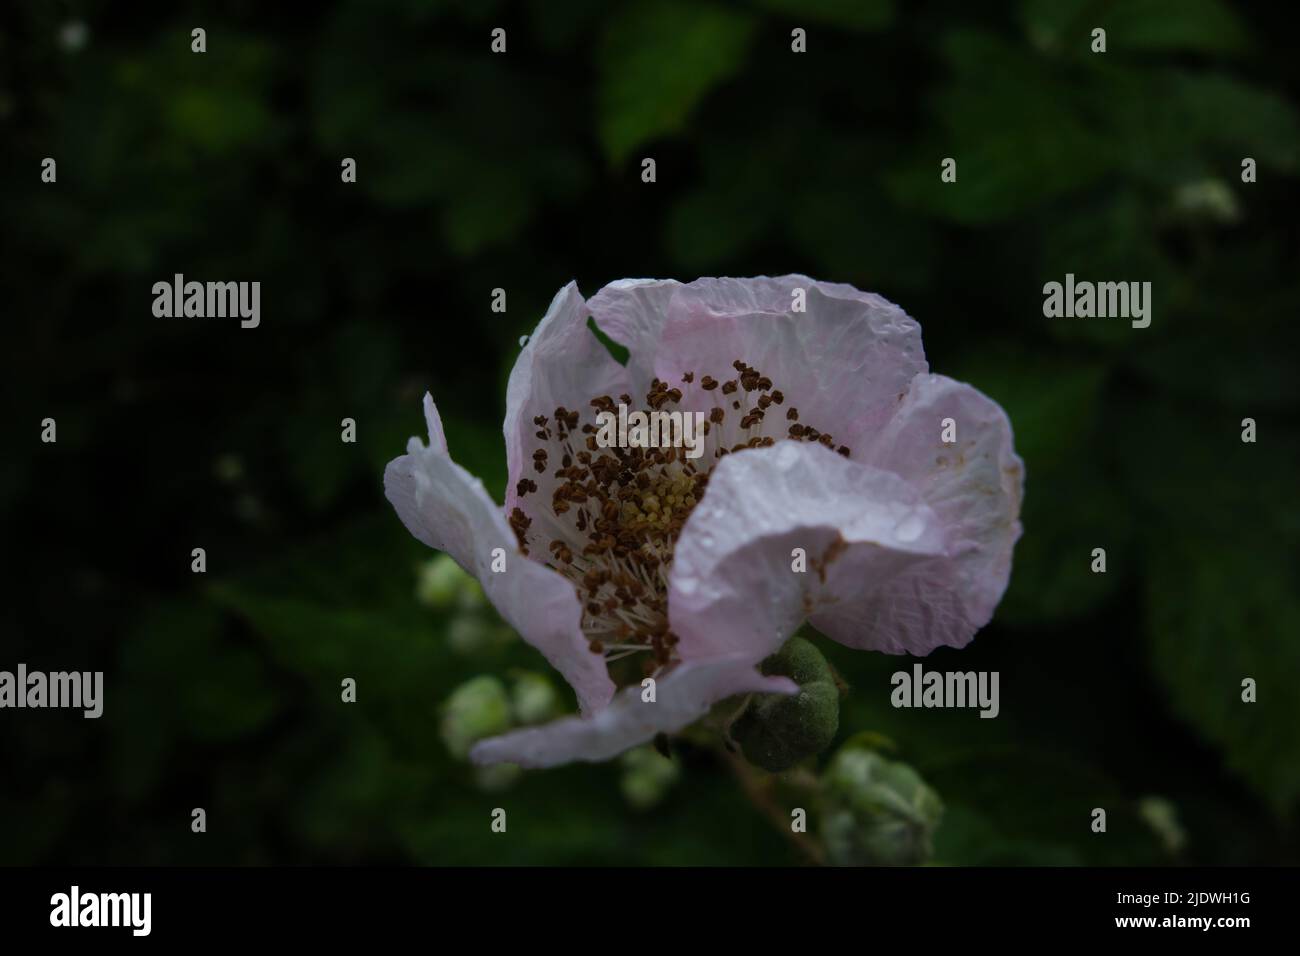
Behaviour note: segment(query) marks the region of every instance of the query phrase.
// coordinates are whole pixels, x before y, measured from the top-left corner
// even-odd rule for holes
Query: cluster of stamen
[[[648,674],[672,660],[677,638],[668,627],[667,584],[675,543],[694,506],[703,497],[713,465],[725,455],[771,445],[782,439],[818,442],[848,457],[850,449],[835,445],[830,435],[800,423],[796,407],[785,409],[785,434],[772,406],[785,406],[785,395],[765,376],[738,359],[733,365],[737,377],[723,382],[687,371],[678,387],[655,378],[643,400],[647,408],[656,412],[678,409],[704,412],[701,457],[688,458],[683,447],[600,447],[595,419],[602,413],[617,414],[616,400],[607,394],[590,399],[589,421],[579,411],[558,407],[551,416],[538,415],[533,420],[540,445],[532,454],[533,468],[547,489],[530,477],[520,477],[514,490],[520,501],[508,518],[524,552],[567,576],[576,585],[583,609],[582,627],[593,651],[612,661],[644,652],[643,671]],[[617,401],[630,409],[633,399],[625,393]]]

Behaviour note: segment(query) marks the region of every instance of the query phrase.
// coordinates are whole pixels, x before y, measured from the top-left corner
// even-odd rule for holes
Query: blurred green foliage
[[[107,671],[105,717],[90,722],[49,711],[1,721],[0,862],[735,864],[795,863],[794,853],[709,755],[682,744],[674,783],[650,757],[524,775],[500,791],[447,751],[439,732],[442,703],[469,679],[548,670],[521,642],[466,637],[465,627],[500,627],[487,611],[420,599],[426,550],[407,535],[381,496],[382,465],[423,429],[418,401],[433,392],[455,457],[502,497],[504,376],[554,291],[575,277],[586,294],[621,276],[804,273],[885,294],[921,321],[933,369],[973,383],[1007,407],[1027,469],[1024,527],[1010,590],[993,623],[963,652],[937,651],[928,667],[1001,671],[1002,715],[891,709],[888,675],[906,662],[818,643],[845,682],[839,733],[884,732],[944,802],[934,860],[946,864],[1296,863],[1300,774],[1300,624],[1295,473],[1300,454],[1297,63],[1279,6],[1206,0],[964,2],[467,2],[335,0],[303,13],[245,0],[198,12],[150,1],[123,10],[101,2],[13,5],[0,32],[0,133],[4,139],[5,441],[0,488],[7,561],[3,663]],[[263,325],[153,319],[150,285],[173,274],[263,282]],[[1154,322],[1139,332],[1121,321],[1043,319],[1041,285],[1065,274],[1154,283]],[[509,840],[489,832],[493,807],[509,808]],[[189,834],[192,807],[208,809],[208,839]],[[58,419],[58,445],[36,441],[43,417]],[[194,546],[208,549],[207,577],[188,572]],[[42,157],[58,159],[58,185],[39,183]],[[508,54],[488,52],[493,26],[508,29]],[[191,27],[208,30],[208,54],[189,53]],[[357,159],[358,184],[340,183],[341,157]],[[1092,548],[1107,548],[1108,573],[1089,573]],[[1096,25],[1108,28],[1108,53],[1088,52]],[[1239,703],[1244,676],[1259,681],[1258,703]],[[958,183],[938,181],[945,156],[958,159]],[[1106,836],[1088,828],[1096,806],[1109,810]],[[1258,444],[1238,440],[1244,417],[1257,419]],[[790,53],[793,28],[807,29],[808,54]],[[357,444],[339,442],[342,418],[357,420]],[[1240,182],[1244,156],[1258,160],[1258,183]],[[489,311],[494,287],[508,290],[508,313]],[[357,704],[340,702],[342,678],[357,679]],[[639,181],[644,156],[657,159],[657,183]]]

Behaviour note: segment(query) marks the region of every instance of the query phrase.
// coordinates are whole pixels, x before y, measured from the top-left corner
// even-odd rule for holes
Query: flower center
[[[552,416],[535,416],[539,445],[533,453],[534,468],[545,488],[532,478],[520,478],[515,491],[521,501],[508,518],[524,552],[573,580],[583,608],[582,627],[592,650],[611,662],[642,653],[645,674],[672,661],[677,640],[668,625],[668,579],[675,543],[689,515],[704,494],[713,465],[725,455],[773,445],[778,440],[815,441],[834,449],[832,436],[800,423],[798,410],[791,406],[782,415],[772,407],[785,405],[785,395],[765,376],[739,359],[732,364],[737,377],[721,382],[709,375],[684,374],[677,388],[655,378],[645,398],[645,414],[702,412],[702,433],[694,436],[695,447],[673,447],[670,428],[663,447],[646,446],[644,440],[609,445],[611,418],[633,404],[630,396],[622,394],[618,413],[612,396],[593,396],[588,415],[559,406]],[[841,445],[836,450],[847,457],[851,450]]]

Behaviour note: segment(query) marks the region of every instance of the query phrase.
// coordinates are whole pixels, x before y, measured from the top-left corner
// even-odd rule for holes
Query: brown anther
[[[682,382],[688,384],[692,383],[694,379],[694,372],[688,372],[683,375]]]
[[[797,408],[792,407],[787,410],[787,420],[792,421],[798,421],[799,415]]]
[[[722,389],[723,394],[731,394],[737,391],[737,382],[734,380],[723,382]]]
[[[511,528],[515,533],[517,539],[523,552],[527,555],[526,538],[526,532],[532,521],[520,508],[516,507],[511,511],[508,522]]]
[[[707,391],[711,391],[717,388],[719,384],[717,380],[708,375],[704,375],[701,380],[701,388]]]

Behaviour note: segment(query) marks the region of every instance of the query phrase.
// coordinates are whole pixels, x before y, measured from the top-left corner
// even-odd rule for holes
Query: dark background
[[[0,668],[105,670],[105,716],[94,722],[68,711],[0,711],[0,863],[791,863],[797,858],[714,762],[686,752],[681,777],[648,811],[628,805],[620,763],[529,774],[493,791],[439,737],[440,706],[475,675],[548,670],[538,654],[498,632],[489,612],[417,601],[417,569],[432,556],[407,534],[382,497],[381,470],[423,426],[419,396],[433,391],[454,456],[502,498],[504,383],[519,343],[570,278],[589,296],[618,277],[805,273],[884,294],[922,322],[931,368],[981,388],[1008,409],[1028,478],[1012,584],[994,620],[964,652],[937,651],[927,667],[1001,671],[1002,715],[890,709],[887,675],[911,661],[821,646],[850,683],[840,734],[877,730],[938,790],[948,808],[934,848],[939,864],[1296,863],[1300,761],[1300,606],[1297,599],[1297,251],[1300,69],[1283,4],[1182,0],[967,2],[349,2],[313,4],[13,3],[0,16],[0,95],[4,431],[0,475],[4,560]],[[262,323],[153,318],[151,285],[178,272],[192,279],[262,281]],[[1082,279],[1152,281],[1153,323],[1042,317],[1042,285],[1069,272]],[[495,806],[510,808],[509,838],[488,831]],[[1088,52],[1092,27],[1108,28],[1108,53]],[[208,834],[190,833],[191,808],[208,810]],[[1239,702],[1244,676],[1259,681],[1259,703]],[[958,183],[939,183],[944,156],[958,159]],[[494,26],[508,30],[508,53],[488,52]],[[340,703],[339,681],[357,679],[358,704]],[[343,156],[357,159],[359,182],[339,182]],[[1088,830],[1096,806],[1111,814],[1105,836]],[[1092,548],[1107,548],[1107,574],[1089,572]],[[58,160],[57,184],[40,182],[42,157]],[[207,549],[207,574],[190,573],[190,550]],[[38,440],[44,417],[57,419],[57,445]],[[341,418],[358,421],[357,444],[340,442]],[[207,54],[189,52],[194,26],[207,29]],[[790,52],[793,27],[808,30],[808,53]],[[1258,421],[1258,443],[1240,442],[1242,418]],[[1240,182],[1244,156],[1258,161],[1258,183]],[[489,311],[494,287],[507,289],[508,313]],[[644,156],[657,159],[657,183],[640,182]]]

